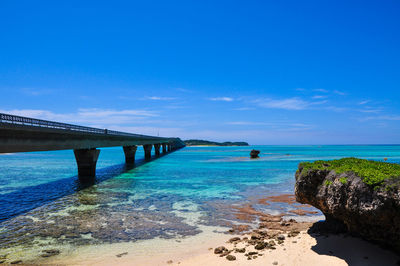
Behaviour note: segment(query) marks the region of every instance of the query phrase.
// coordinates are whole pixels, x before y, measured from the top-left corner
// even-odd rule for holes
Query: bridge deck
[[[170,143],[180,140],[176,138],[167,138],[128,133],[110,130],[79,126],[75,125],[42,120],[5,114],[0,114],[0,153],[26,152],[35,151],[63,150],[68,149],[88,149],[101,147],[124,146]]]

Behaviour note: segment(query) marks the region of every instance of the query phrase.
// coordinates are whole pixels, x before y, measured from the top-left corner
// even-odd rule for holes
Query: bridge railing
[[[144,135],[138,134],[129,133],[111,130],[95,128],[82,126],[64,123],[49,121],[38,119],[19,116],[1,113],[0,114],[0,123],[6,124],[11,124],[24,125],[47,128],[58,129],[69,131],[77,131],[79,132],[90,133],[107,135],[126,136],[130,137],[151,138],[156,138],[165,139],[163,138]]]

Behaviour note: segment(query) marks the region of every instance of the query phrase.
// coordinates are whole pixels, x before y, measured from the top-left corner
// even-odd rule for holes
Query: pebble
[[[257,246],[256,244],[254,248],[257,250],[261,250],[265,248],[266,247],[266,243],[262,242],[258,243]]]
[[[278,263],[279,262],[275,261],[271,264],[276,265],[278,265]]]
[[[221,246],[214,249],[214,254],[220,254],[224,252],[226,250],[228,250],[223,246]]]
[[[262,236],[259,234],[252,234],[251,237],[252,240],[258,240],[262,239]]]
[[[238,253],[245,253],[246,249],[245,251],[245,248],[238,248],[234,250]]]
[[[40,257],[49,257],[54,256],[60,254],[60,251],[57,249],[47,249],[49,250],[45,250],[41,251],[44,253],[40,255],[42,256]]]
[[[172,260],[168,260],[167,263],[168,264],[172,264],[174,262]]]
[[[10,262],[10,264],[18,264],[22,263],[22,260],[17,260]]]
[[[278,235],[277,238],[279,240],[285,240],[285,236],[281,234],[282,235]]]
[[[116,257],[121,257],[128,254],[128,252],[122,252],[124,253],[117,254]]]
[[[294,237],[298,236],[300,232],[296,230],[293,230],[288,233],[288,237]]]
[[[240,237],[234,237],[229,240],[230,243],[240,241]]]
[[[297,243],[297,241],[292,241],[292,243]]]
[[[228,255],[227,254],[226,259],[230,261],[236,260],[236,257],[232,255]]]

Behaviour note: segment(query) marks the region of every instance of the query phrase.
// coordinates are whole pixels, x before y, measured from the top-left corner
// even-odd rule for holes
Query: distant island
[[[204,140],[200,140],[192,139],[190,140],[184,140],[184,142],[186,145],[187,146],[248,146],[250,145],[246,142],[216,142]]]

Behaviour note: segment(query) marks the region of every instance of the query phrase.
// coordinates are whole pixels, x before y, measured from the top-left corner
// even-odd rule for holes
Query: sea
[[[187,147],[168,154],[145,161],[143,149],[139,147],[136,154],[136,165],[127,167],[124,163],[124,154],[121,147],[101,148],[97,165],[96,180],[90,184],[79,182],[74,154],[72,150],[5,154],[0,154],[0,261],[7,262],[18,260],[28,263],[46,262],[46,252],[66,255],[83,248],[126,243],[133,245],[156,239],[167,241],[178,241],[201,235],[211,231],[223,233],[231,226],[240,222],[231,213],[231,207],[252,203],[254,207],[271,214],[286,213],[297,206],[281,203],[266,205],[257,205],[257,200],[271,195],[294,194],[295,174],[299,163],[306,161],[337,159],[347,157],[354,157],[396,163],[400,163],[400,146],[393,145],[355,146],[344,145],[332,146],[259,146],[217,147]],[[298,218],[314,220],[325,219],[319,210]],[[252,149],[260,150],[260,159],[250,159],[249,154]]]

